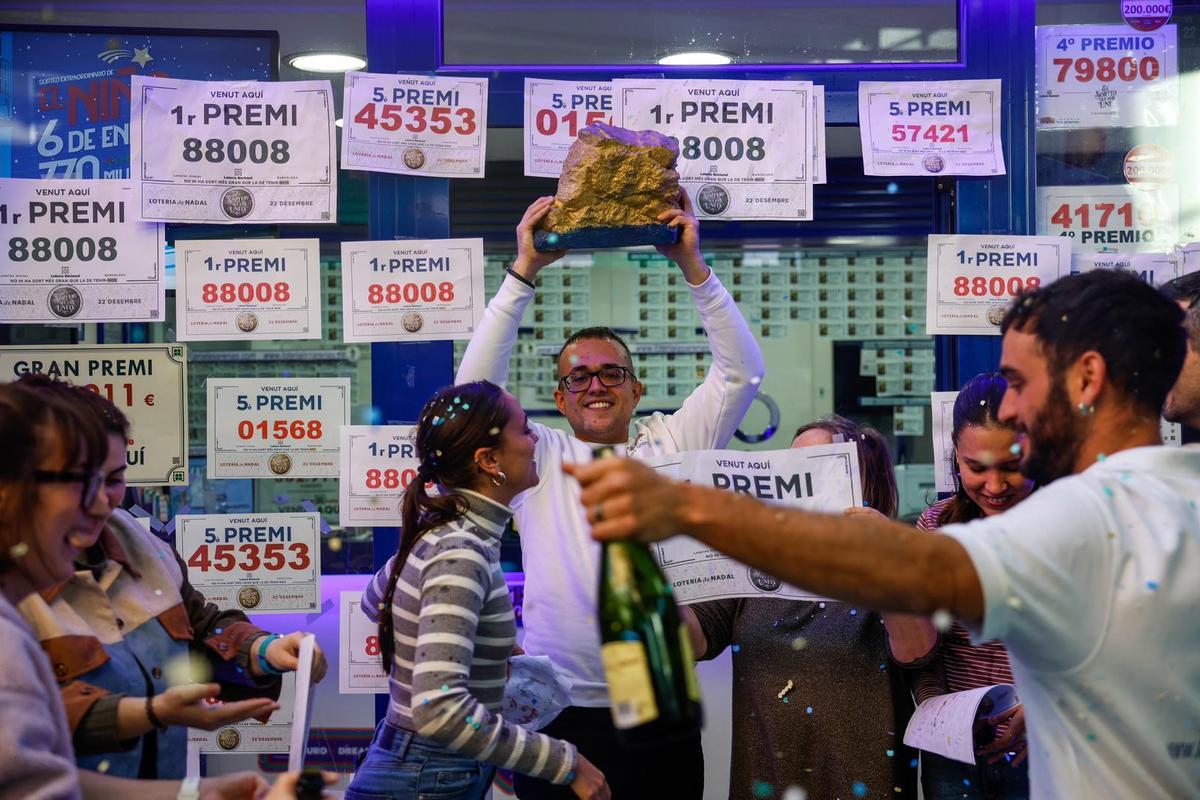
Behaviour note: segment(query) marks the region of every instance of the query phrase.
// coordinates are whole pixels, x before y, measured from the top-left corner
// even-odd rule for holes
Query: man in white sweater
[[[610,329],[589,329],[571,336],[558,357],[556,404],[570,424],[573,435],[538,424],[535,457],[541,482],[513,502],[516,526],[521,535],[525,577],[523,616],[526,633],[523,646],[528,654],[549,656],[572,685],[572,704],[543,732],[570,741],[607,776],[614,798],[701,798],[703,791],[703,759],[699,740],[646,752],[625,752],[617,744],[601,660],[597,613],[599,546],[589,538],[589,527],[579,504],[579,484],[563,475],[562,464],[588,462],[596,445],[615,445],[618,454],[638,457],[726,446],[756,394],[765,370],[761,353],[734,300],[702,259],[697,222],[685,192],[681,208],[667,211],[659,219],[680,231],[678,243],[658,249],[679,266],[694,298],[713,353],[713,363],[705,379],[674,414],[657,413],[631,422],[642,393],[626,344]],[[459,366],[456,384],[485,378],[503,386],[523,313],[534,295],[533,281],[540,270],[563,255],[535,251],[532,230],[551,208],[553,197],[541,197],[530,206],[518,226],[518,256],[489,307]],[[522,800],[570,797],[561,787],[519,777],[515,788]]]

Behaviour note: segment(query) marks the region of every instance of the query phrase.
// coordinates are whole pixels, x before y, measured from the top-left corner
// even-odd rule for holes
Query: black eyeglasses
[[[626,374],[633,375],[632,371],[622,366],[612,366],[593,371],[581,371],[573,372],[561,378],[559,383],[572,393],[579,393],[587,390],[590,386],[594,377],[598,377],[603,386],[610,388],[622,385],[626,379]]]
[[[81,510],[89,510],[97,498],[101,487],[104,483],[104,476],[101,472],[85,473],[81,471],[57,471],[37,470],[33,473],[35,481],[39,483],[81,483],[83,490],[81,494],[80,504]]]

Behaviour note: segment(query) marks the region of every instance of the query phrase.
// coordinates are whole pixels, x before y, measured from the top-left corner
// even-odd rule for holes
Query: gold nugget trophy
[[[652,130],[635,131],[598,123],[583,128],[570,148],[561,173],[553,205],[535,232],[535,248],[542,251],[671,244],[677,240],[678,230],[658,221],[657,216],[668,209],[679,207],[679,177],[675,167],[680,152],[677,140]]]

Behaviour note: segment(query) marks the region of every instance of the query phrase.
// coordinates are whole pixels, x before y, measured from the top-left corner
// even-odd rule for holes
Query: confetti
[[[28,553],[29,547],[27,543],[19,542],[11,547],[9,552],[11,557],[16,558],[20,558],[24,556]]]
[[[886,670],[887,667],[886,663],[882,663],[878,666],[880,670]]]
[[[736,653],[740,651],[741,647],[737,644],[733,644],[731,648],[732,652]]]
[[[855,609],[851,609],[850,614],[852,616],[857,616],[857,610]]]
[[[855,781],[852,785],[852,790],[856,798],[857,797],[865,797],[867,793],[867,787],[865,783],[861,781]]]
[[[162,596],[163,592],[160,588],[155,590],[155,595],[158,596]]]
[[[774,795],[774,787],[769,783],[761,780],[754,783],[752,789],[754,796],[762,800],[766,800]]]
[[[754,376],[750,378],[750,384],[755,386],[759,385],[762,381],[762,376]]]
[[[806,638],[802,637],[796,637],[792,642],[792,649],[797,651],[805,648],[807,644]]]
[[[885,751],[888,758],[890,758],[894,756],[894,750],[892,749],[888,749]]]
[[[777,697],[784,700],[786,694],[791,691],[795,687],[793,682],[790,678],[787,683],[782,690],[779,691]]]
[[[940,632],[944,632],[950,629],[952,622],[952,616],[948,610],[944,609],[937,609],[932,616],[932,621],[936,629]]]
[[[1009,447],[1010,452],[1015,455],[1019,455],[1021,451],[1020,443],[1014,443]]]
[[[807,706],[806,709],[806,713],[811,714],[813,713],[813,707],[811,706]]]
[[[164,678],[167,686],[179,686],[200,683],[208,683],[212,678],[212,668],[207,658],[190,653],[185,653],[177,657],[169,660],[164,665]]]
[[[910,762],[910,768],[916,769],[919,764],[919,758],[913,758]]]
[[[1108,497],[1114,497],[1114,493],[1111,487],[1107,486],[1103,486],[1103,490]]]
[[[784,792],[780,800],[807,800],[807,794],[805,790],[798,786],[794,785],[788,787]]]
[[[1158,583],[1152,580],[1148,580],[1146,584],[1147,588],[1152,591],[1156,591],[1158,588]]]
[[[1105,453],[1099,453],[1096,458],[1097,462],[1102,462],[1106,460],[1107,457]]]
[[[97,766],[97,771],[100,773],[107,773],[111,765],[109,761],[106,759],[99,762]]]
[[[824,602],[820,602],[819,604],[819,608],[821,609],[825,609],[826,608],[826,604]]]
[[[1018,609],[1022,607],[1022,602],[1019,597],[1015,596],[1010,596],[1007,601],[1008,605],[1014,609]]]
[[[495,436],[500,434],[500,428],[495,426],[489,429],[489,435]]]
[[[340,537],[335,536],[329,538],[327,541],[327,545],[331,552],[338,552],[342,549],[343,541]]]

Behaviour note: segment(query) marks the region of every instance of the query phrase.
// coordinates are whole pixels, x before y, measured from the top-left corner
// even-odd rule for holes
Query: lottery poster
[[[364,425],[346,425],[341,428],[339,492],[339,524],[344,527],[387,525],[396,526],[401,525],[401,506],[406,488],[416,477],[420,461],[416,454],[415,443],[416,426],[407,425],[368,426]]]
[[[859,117],[865,175],[900,175],[1004,175],[1005,167],[1000,133],[1001,105],[1001,80],[981,80],[895,83],[863,81],[859,85]]]
[[[1061,25],[1036,28],[1036,116],[1039,130],[1062,129],[1175,126],[1179,115],[1178,47],[1176,25],[1166,25],[1152,31],[1139,31],[1126,25]]]
[[[606,82],[579,82],[526,78],[524,82],[524,123],[523,127],[525,176],[559,178],[568,151],[582,128],[597,123],[614,124],[614,104],[612,83]]]
[[[619,79],[613,82],[618,126],[637,130],[654,129],[679,140],[680,154],[677,166],[681,183],[689,192],[699,218],[758,220],[763,219],[811,220],[812,216],[812,187],[815,182],[813,164],[814,86],[807,81],[666,80]]]
[[[134,188],[128,181],[0,179],[0,323],[150,322],[165,319],[164,243],[162,225],[139,221]]]
[[[320,515],[316,513],[293,513],[289,514],[215,515],[181,515],[176,517],[176,549],[187,566],[189,581],[212,602],[223,608],[236,608],[255,614],[268,613],[316,612],[319,607]]]
[[[342,168],[432,177],[484,178],[487,124],[487,79],[420,75],[401,75],[348,72],[346,78],[343,105]]]
[[[1144,281],[1154,286],[1160,286],[1180,276],[1181,260],[1173,253],[1141,253],[1129,254],[1084,253],[1073,256],[1073,271],[1077,273],[1098,269],[1112,269],[1133,272]]]
[[[1078,186],[1039,186],[1037,192],[1037,234],[1062,236],[1071,239],[1074,252],[1117,253],[1122,254],[1170,250],[1178,239],[1180,193],[1178,185],[1168,184],[1147,188],[1124,184]]]
[[[4,93],[0,105],[0,129],[9,129],[0,152],[0,177],[75,179],[128,179],[130,175],[129,137],[131,82],[132,75],[152,75],[171,78],[272,81],[279,43],[275,35],[233,36],[136,31],[111,28],[103,31],[71,30],[0,30],[0,62],[5,65]]]
[[[130,421],[131,431],[126,443],[127,483],[133,486],[186,485],[188,481],[187,390],[186,347],[177,344],[112,345],[17,346],[0,347],[0,381],[10,381],[30,373],[38,373],[84,386],[106,398],[119,408]]]
[[[175,248],[176,274],[176,337],[182,341],[222,341],[319,339],[321,335],[320,243],[318,239],[293,239],[275,240],[255,239],[251,240],[177,240]]]
[[[343,309],[344,338],[345,342],[453,340],[470,338],[481,320],[485,306],[482,239],[446,239],[442,240],[406,240],[342,243]]]
[[[280,707],[271,714],[269,721],[265,724],[255,719],[251,719],[209,731],[196,728],[188,728],[188,746],[196,746],[201,754],[243,753],[250,754],[288,753],[295,710],[295,696],[296,672],[287,672],[281,678],[281,690],[278,700]]]
[[[343,694],[369,694],[386,693],[388,689],[388,679],[382,668],[377,624],[371,621],[361,610],[362,591],[344,591],[339,594],[340,641],[339,654],[339,691]]]
[[[141,218],[148,221],[236,224],[265,222],[284,223],[336,222],[337,186],[333,92],[329,81],[256,82],[252,81],[191,81],[135,76],[132,82],[130,145]]]
[[[999,335],[999,327],[1012,300],[1024,291],[1038,288],[1070,273],[1072,248],[1070,238],[1049,236],[930,235],[928,239],[926,310],[927,334]]]
[[[936,391],[931,393],[932,420],[932,440],[936,491],[940,494],[956,492],[956,485],[954,475],[955,469],[952,438],[953,428],[953,408],[958,396],[958,391]]]
[[[207,454],[208,478],[295,478],[338,477],[340,428],[349,423],[351,399],[349,378],[260,379],[256,378],[208,378],[207,383]]]

